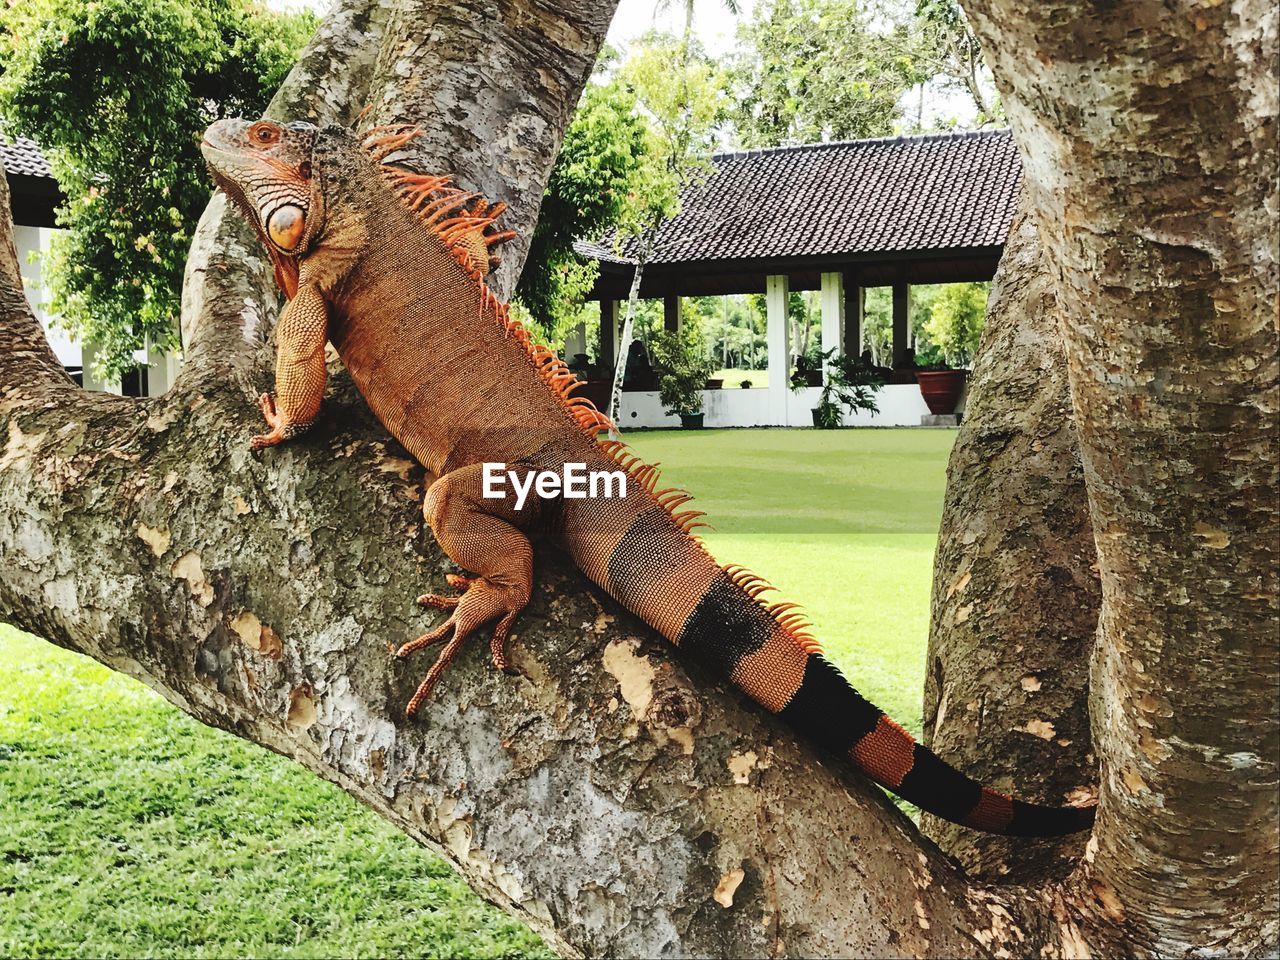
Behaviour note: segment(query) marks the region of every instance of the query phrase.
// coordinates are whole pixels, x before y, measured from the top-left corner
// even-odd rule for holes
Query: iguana
[[[419,174],[383,161],[418,133],[408,126],[382,126],[363,133],[297,122],[222,120],[208,128],[201,147],[216,183],[252,224],[275,264],[276,279],[288,298],[277,328],[276,398],[264,393],[259,402],[270,431],[251,440],[255,449],[277,444],[305,432],[320,412],[326,379],[325,346],[330,341],[376,417],[436,479],[425,496],[424,516],[446,555],[470,576],[449,577],[458,596],[423,595],[419,603],[450,612],[443,623],[395,651],[402,658],[439,642],[444,648],[405,708],[414,716],[465,639],[489,623],[491,660],[505,672],[511,625],[530,599],[533,574],[532,538],[543,537],[565,549],[585,575],[691,657],[724,677],[812,741],[849,759],[876,781],[933,814],[981,830],[1012,835],[1058,835],[1086,828],[1094,819],[1093,807],[1050,807],[1025,803],[978,784],[944,762],[859,694],[826,658],[794,604],[760,600],[770,585],[741,566],[720,566],[694,532],[703,514],[687,507],[688,493],[658,486],[658,473],[616,440],[598,438],[609,422],[589,402],[571,395],[578,382],[551,350],[535,344],[484,283],[494,245],[510,237],[494,224],[503,207],[452,186],[446,177]],[[533,496],[518,510],[513,499],[485,497],[485,463],[505,464],[518,479],[576,462],[590,471],[626,471],[626,495],[572,500]]]

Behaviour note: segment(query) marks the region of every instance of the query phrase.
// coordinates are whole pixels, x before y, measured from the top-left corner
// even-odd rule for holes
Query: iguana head
[[[288,294],[293,295],[286,280],[296,276],[296,258],[304,254],[323,226],[325,213],[322,191],[313,177],[312,156],[318,133],[316,126],[301,121],[283,124],[268,120],[223,119],[212,124],[205,133],[200,147],[214,180],[254,226],[271,253]]]

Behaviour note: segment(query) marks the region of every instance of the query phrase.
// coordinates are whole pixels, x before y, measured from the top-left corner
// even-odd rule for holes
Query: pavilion
[[[1019,197],[1022,168],[1009,130],[998,130],[863,140],[718,154],[709,177],[682,196],[680,213],[663,225],[642,275],[641,298],[662,298],[667,328],[679,325],[679,297],[764,292],[767,306],[768,391],[723,391],[724,397],[707,396],[707,425],[808,425],[812,399],[787,389],[792,363],[786,304],[790,290],[820,290],[822,348],[861,354],[863,304],[867,287],[893,287],[893,365],[902,364],[909,345],[908,312],[910,285],[990,280],[995,272]],[[634,273],[634,240],[617,245],[607,238],[602,242],[576,244],[579,254],[599,261],[601,271],[590,297],[601,302],[601,362],[615,360],[618,324]],[[917,387],[882,390],[882,417],[848,421],[917,424],[924,409]],[[627,394],[623,422],[637,427],[671,423],[654,399]]]

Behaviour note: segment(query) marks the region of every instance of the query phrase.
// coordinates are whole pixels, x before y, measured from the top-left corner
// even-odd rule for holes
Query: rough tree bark
[[[1275,950],[1277,934],[1277,771],[1280,764],[1280,725],[1274,699],[1280,672],[1277,499],[1278,323],[1277,63],[1280,15],[1268,0],[1215,4],[1147,0],[1116,6],[1074,0],[971,0],[966,4],[1005,100],[1055,280],[1104,595],[1092,677],[1092,723],[1101,768],[1101,812],[1083,872],[1098,894],[1099,917],[1125,919],[1128,949],[1177,956],[1196,948],[1230,955]]]
[[[935,565],[924,713],[925,741],[946,759],[984,781],[1026,799],[1055,804],[1096,796],[1097,764],[1091,750],[1088,711],[1088,661],[1097,622],[1100,593],[1078,441],[1072,417],[1057,307],[1033,218],[1025,197],[1010,231],[990,295],[984,333],[970,382],[966,414],[950,458],[945,504]],[[977,833],[926,814],[921,828],[974,874],[1022,881],[1066,874],[1083,851],[1085,836],[1030,842]]]
[[[287,755],[351,792],[405,832],[448,857],[483,894],[526,919],[566,955],[1072,955],[1157,950],[1175,942],[1182,891],[1138,898],[1125,878],[1123,830],[1147,869],[1184,867],[1182,850],[1165,846],[1169,829],[1196,830],[1204,811],[1188,809],[1180,790],[1205,798],[1196,774],[1221,778],[1222,754],[1183,759],[1184,744],[1247,741],[1233,775],[1248,785],[1273,755],[1254,725],[1237,732],[1197,707],[1195,731],[1181,731],[1154,699],[1116,699],[1106,679],[1096,709],[1117,727],[1144,720],[1180,755],[1175,769],[1142,773],[1169,809],[1152,826],[1103,780],[1104,815],[1093,862],[1060,884],[994,888],[964,877],[878,793],[679,661],[549,551],[540,552],[538,588],[512,653],[523,677],[495,676],[478,644],[461,655],[420,721],[407,723],[400,712],[423,667],[390,663],[386,647],[418,633],[424,619],[411,598],[440,581],[445,564],[423,529],[418,508],[427,478],[377,426],[339,377],[322,426],[304,440],[254,460],[245,443],[258,427],[250,399],[269,382],[267,338],[274,303],[256,253],[215,203],[194,245],[186,299],[191,356],[173,392],[150,402],[82,394],[62,375],[16,286],[11,235],[0,239],[0,616],[143,680],[194,716]],[[435,110],[487,130],[514,114],[554,118],[518,161],[530,183],[490,188],[495,199],[538,196],[576,90],[565,78],[585,78],[612,5],[546,0],[460,3],[394,7],[346,0],[276,108],[304,103],[318,117],[343,118],[368,99],[427,124]],[[1214,623],[1185,642],[1206,660],[1183,680],[1189,689],[1219,668],[1228,710],[1257,722],[1255,680],[1215,645],[1228,630],[1240,658],[1262,649],[1254,621]],[[483,14],[485,39],[507,47],[491,64],[533,64],[536,69],[467,73],[477,57],[431,58],[430,51]],[[1111,408],[1072,382],[1088,453],[1108,432],[1131,443],[1133,408]],[[1149,625],[1168,608],[1129,609],[1130,584],[1101,553],[1111,622]],[[1240,917],[1213,916],[1234,950],[1258,952],[1267,935],[1252,904]],[[1217,832],[1225,877],[1266,894],[1266,883],[1241,878],[1241,835]],[[508,144],[476,145],[471,184],[508,158]],[[1123,770],[1130,759],[1125,739],[1096,737],[1106,771]],[[1274,518],[1256,514],[1257,534],[1230,523],[1232,550],[1274,528]],[[1100,637],[1110,656],[1149,642],[1110,629]],[[1275,801],[1254,793],[1253,841],[1274,837],[1260,819]],[[1207,594],[1221,599],[1245,582],[1218,570]],[[1169,661],[1143,649],[1155,679],[1165,680]],[[1091,91],[1071,89],[1072,110],[1092,109]],[[1189,593],[1179,615],[1200,613],[1205,596]],[[1001,27],[1015,33],[1031,14],[1017,10]],[[1173,544],[1186,544],[1175,518],[1164,518]],[[1253,460],[1218,464],[1218,470],[1255,471]],[[1231,477],[1210,473],[1210,491],[1230,488]],[[1158,574],[1169,544],[1150,544]],[[389,84],[403,99],[369,96]]]

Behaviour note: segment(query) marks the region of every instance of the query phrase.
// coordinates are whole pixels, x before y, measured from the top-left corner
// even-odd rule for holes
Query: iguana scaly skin
[[[460,596],[422,596],[420,603],[451,611],[447,621],[396,651],[401,658],[436,642],[445,646],[406,709],[414,715],[466,637],[490,623],[494,665],[506,669],[506,642],[514,620],[530,599],[533,569],[532,537],[542,536],[566,550],[585,574],[695,660],[722,675],[815,742],[852,760],[873,779],[929,812],[977,829],[1018,835],[1055,835],[1083,829],[1093,821],[1094,809],[1026,804],[979,785],[949,766],[856,692],[824,657],[794,605],[759,601],[769,585],[741,567],[720,567],[692,532],[701,513],[680,509],[690,497],[679,490],[658,488],[657,473],[615,441],[597,442],[606,420],[587,403],[570,397],[574,379],[551,351],[535,345],[484,285],[491,245],[505,237],[492,226],[500,209],[448,185],[446,179],[415,174],[380,162],[416,133],[407,127],[379,127],[361,136],[335,127],[223,120],[208,128],[202,148],[215,180],[255,227],[275,262],[278,281],[289,298],[278,325],[277,394],[260,398],[271,431],[252,440],[254,448],[276,444],[302,432],[316,419],[325,387],[325,341],[331,341],[374,414],[436,478],[425,499],[424,515],[446,555],[475,576],[450,578]],[[482,463],[503,463],[520,475],[582,462],[588,471],[626,470],[630,478],[624,497],[568,500],[532,497],[517,511],[513,499],[484,498]]]

